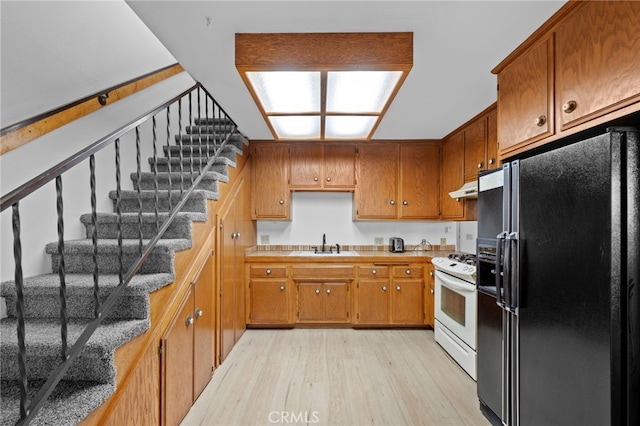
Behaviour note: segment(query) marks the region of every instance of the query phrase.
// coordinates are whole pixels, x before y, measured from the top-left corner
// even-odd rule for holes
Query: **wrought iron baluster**
[[[193,176],[194,168],[193,149],[194,137],[193,126],[192,103],[192,92],[189,92],[188,98],[189,108],[189,128],[190,130],[189,135],[190,161],[189,163],[190,181],[192,187],[194,179]]]
[[[158,176],[157,163],[158,159],[157,152],[157,145],[156,122],[156,117],[155,114],[152,118],[152,131],[153,153],[153,163],[154,185],[154,201],[155,199],[154,209],[156,228],[156,233],[160,227],[159,218],[159,213],[158,209],[159,199],[159,193]]]
[[[203,143],[202,136],[202,130],[201,132],[203,122],[201,113],[201,94],[200,96],[201,90],[198,86],[197,93],[197,99],[198,121],[198,141],[199,139],[198,148],[198,160],[199,158],[198,170],[199,176],[202,172],[202,141]],[[205,119],[204,123],[209,123]]]
[[[122,223],[121,191],[121,181],[120,158],[120,139],[115,139],[115,151],[116,173],[116,202],[117,224],[117,237],[118,249],[119,271],[119,284],[122,284],[124,271],[123,248]]]
[[[209,99],[206,93],[205,94],[205,115],[207,123],[209,122]],[[210,135],[206,135],[206,141],[207,161],[208,161],[210,157]]]
[[[94,311],[94,317],[98,318],[98,311],[100,306],[99,299],[99,278],[98,255],[97,205],[96,200],[95,160],[95,156],[92,154],[89,159],[90,170],[91,212],[92,234],[92,246],[93,250],[92,255],[93,267],[93,289]]]
[[[170,106],[171,105],[167,106],[166,121],[167,143],[167,156],[168,174],[167,172],[168,180],[168,187],[167,191],[168,199],[168,211],[172,211],[172,198],[171,193],[172,181],[171,177],[172,167],[171,161],[172,161],[171,149],[170,140],[171,135],[170,128]]]
[[[60,299],[61,340],[61,353],[62,361],[67,360],[67,328],[68,316],[66,304],[67,300],[66,295],[66,271],[64,249],[64,227],[63,210],[62,187],[62,178],[60,174],[56,178],[57,220],[58,242],[58,251],[59,255],[58,264],[58,273],[60,281],[60,287],[59,291]]]
[[[178,123],[179,145],[179,160],[180,182],[180,193],[182,197],[184,190],[184,170],[183,163],[184,157],[183,152],[182,129],[182,98],[180,98],[178,102]]]
[[[141,188],[142,184],[141,179],[142,179],[141,166],[140,138],[139,126],[136,126],[135,131],[136,139],[136,151],[137,173],[137,177],[138,185],[137,189],[138,203],[138,232],[139,242],[138,246],[139,250],[139,254],[142,255],[143,243],[142,218],[142,197]]]
[[[12,207],[12,223],[14,243],[13,245],[15,269],[14,272],[16,295],[17,332],[18,346],[18,363],[20,379],[20,418],[23,419],[28,415],[27,409],[28,397],[28,381],[26,369],[26,358],[25,337],[26,339],[24,316],[24,296],[23,291],[24,285],[23,281],[22,260],[22,254],[20,232],[20,219],[19,204],[17,201]]]

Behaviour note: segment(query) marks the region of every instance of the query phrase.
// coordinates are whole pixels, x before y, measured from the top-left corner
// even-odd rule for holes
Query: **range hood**
[[[449,194],[453,199],[470,198],[477,198],[478,190],[478,180],[466,183],[462,187],[455,191],[449,192]]]

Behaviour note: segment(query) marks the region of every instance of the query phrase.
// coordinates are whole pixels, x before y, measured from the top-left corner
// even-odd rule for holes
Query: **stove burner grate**
[[[470,254],[455,253],[447,255],[449,259],[454,260],[458,262],[467,264],[471,265],[475,265],[476,263],[476,255]]]

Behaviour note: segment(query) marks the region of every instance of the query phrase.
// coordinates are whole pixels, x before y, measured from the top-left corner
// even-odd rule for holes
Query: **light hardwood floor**
[[[479,410],[475,382],[435,343],[432,330],[291,329],[287,330],[247,330],[224,362],[216,371],[211,381],[183,421],[183,425],[286,425],[296,424],[327,425],[489,425]]]

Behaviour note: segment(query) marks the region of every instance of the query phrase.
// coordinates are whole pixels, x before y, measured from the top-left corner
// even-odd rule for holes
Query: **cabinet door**
[[[252,279],[250,291],[251,307],[251,318],[252,324],[284,324],[289,323],[289,306],[290,300],[287,279]]]
[[[190,288],[179,311],[168,328],[162,340],[162,388],[163,394],[162,401],[163,425],[179,425],[191,407],[194,400],[193,391],[193,362],[194,324],[194,297]]]
[[[195,399],[199,396],[202,391],[209,382],[213,374],[214,358],[214,305],[213,301],[214,295],[213,263],[214,258],[211,252],[207,257],[204,264],[193,285],[195,302],[193,316],[195,319],[193,360],[194,364],[193,393]]]
[[[426,267],[427,273],[425,281],[425,291],[424,295],[425,303],[425,324],[429,325],[433,327],[434,325],[434,294],[435,290],[434,273],[434,269],[433,264],[429,263]]]
[[[548,38],[536,46],[498,74],[498,141],[500,153],[508,152],[511,148],[540,140],[554,133],[553,84],[553,54],[552,39]]]
[[[355,144],[350,144],[330,145],[328,144],[324,146],[324,187],[328,189],[353,189],[355,186],[355,171],[356,149]]]
[[[316,145],[296,143],[292,143],[289,149],[290,155],[289,159],[290,165],[290,177],[289,186],[292,188],[318,189],[322,187],[323,181],[322,170],[323,150],[322,145],[314,144]]]
[[[486,151],[487,139],[486,118],[482,118],[472,123],[465,128],[464,145],[464,170],[465,182],[472,181],[478,179],[478,172],[482,170],[486,170]]]
[[[359,323],[364,324],[386,324],[389,320],[389,284],[387,279],[382,279],[378,280],[359,280],[357,292],[358,308],[358,314],[357,318]]]
[[[640,1],[627,1],[597,2],[588,2],[562,24],[556,32],[557,58],[556,68],[557,84],[557,98],[559,122],[563,130],[621,107],[640,100],[640,20]]]
[[[462,218],[464,215],[464,201],[458,201],[449,197],[449,192],[459,189],[462,185],[464,181],[464,134],[458,133],[444,141],[442,148],[442,161],[441,204],[441,214],[443,219],[451,219]]]
[[[289,153],[289,147],[285,144],[260,143],[253,145],[252,184],[252,219],[289,219],[289,199],[290,198],[287,173]]]
[[[494,110],[487,115],[487,142],[486,155],[487,165],[486,169],[493,169],[498,168],[498,153],[497,130],[497,110]]]
[[[357,162],[357,186],[355,194],[356,217],[363,219],[394,219],[397,215],[397,194],[398,146],[394,144],[360,144]]]
[[[308,282],[298,282],[298,318],[300,322],[308,321],[317,322],[322,321],[324,317],[322,283]]]
[[[393,324],[423,324],[425,318],[423,297],[424,291],[423,281],[420,279],[403,279],[394,281],[391,291],[391,319]]]
[[[324,321],[331,322],[349,322],[349,308],[348,285],[347,283],[324,283],[323,286]]]
[[[400,219],[437,219],[439,215],[439,187],[440,165],[440,149],[438,145],[416,144],[408,143],[400,146],[400,183],[401,187],[400,208]]]

